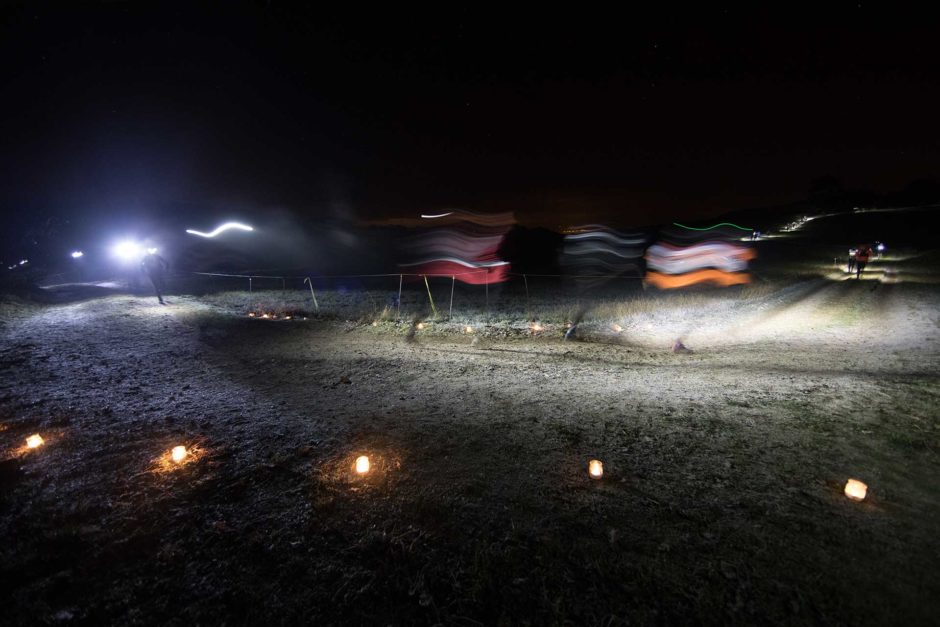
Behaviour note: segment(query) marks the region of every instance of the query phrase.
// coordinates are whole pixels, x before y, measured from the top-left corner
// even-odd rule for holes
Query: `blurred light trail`
[[[584,288],[596,287],[610,279],[620,276],[632,276],[638,278],[642,275],[639,262],[648,238],[642,234],[624,234],[599,224],[572,227],[573,234],[565,235],[560,263],[573,278]]]
[[[489,227],[511,227],[516,223],[513,212],[508,212],[493,214],[481,214],[463,210],[454,210],[440,214],[422,214],[421,217],[427,219],[440,219],[445,218],[444,222],[453,224],[460,223],[469,223]]]
[[[504,238],[503,234],[484,236],[476,236],[448,228],[442,228],[406,239],[402,242],[412,253],[423,255],[433,255],[441,253],[447,256],[454,256],[479,260],[488,259],[496,259],[498,249]]]
[[[451,257],[452,258],[443,258],[429,259],[407,264],[400,264],[401,267],[411,267],[415,273],[431,276],[450,276],[467,284],[478,285],[503,282],[507,280],[510,267],[509,262],[500,260],[487,262],[473,262]]]
[[[464,283],[478,285],[508,281],[509,263],[499,258],[499,250],[508,231],[515,221],[512,213],[485,215],[457,210],[435,215],[424,214],[421,218],[444,218],[432,228],[400,241],[401,248],[407,252],[408,262],[399,265],[410,269],[411,273],[429,276],[451,276]]]
[[[646,256],[648,268],[670,274],[678,274],[706,268],[715,268],[728,272],[735,272],[747,270],[747,262],[755,257],[754,251],[747,247],[717,242],[708,242],[686,247],[676,247],[665,244],[657,244],[649,248]]]
[[[227,230],[235,229],[245,231],[254,231],[253,227],[235,222],[228,222],[219,226],[211,232],[207,233],[202,232],[192,229],[187,229],[186,233],[195,235],[206,238],[212,238]]]
[[[654,272],[647,272],[646,281],[653,286],[663,289],[671,289],[685,287],[700,283],[710,283],[724,287],[750,283],[750,278],[747,273],[739,272],[731,273],[713,269],[709,269],[677,275],[671,275]]]
[[[715,229],[724,226],[729,226],[741,230],[747,231],[751,231],[754,229],[743,227],[732,223],[726,222],[722,222],[724,223],[719,223],[710,227],[694,227],[688,226],[678,223],[673,223],[674,225],[688,230],[703,231],[707,231]]]

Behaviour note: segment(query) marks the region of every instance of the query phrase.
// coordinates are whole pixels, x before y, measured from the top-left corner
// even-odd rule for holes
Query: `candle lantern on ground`
[[[355,470],[357,474],[365,474],[369,472],[370,468],[370,461],[368,456],[359,456],[355,462]]]
[[[36,448],[44,444],[43,438],[38,434],[33,434],[26,439],[26,443],[28,448]]]
[[[592,479],[600,479],[603,475],[603,463],[600,461],[595,459],[589,461],[588,470],[589,470],[589,474]]]
[[[174,462],[179,463],[185,459],[187,455],[187,450],[185,446],[175,446],[171,451],[171,457]]]
[[[844,490],[844,494],[850,499],[856,501],[861,501],[865,499],[867,495],[867,485],[860,481],[853,479],[849,479],[846,484]]]

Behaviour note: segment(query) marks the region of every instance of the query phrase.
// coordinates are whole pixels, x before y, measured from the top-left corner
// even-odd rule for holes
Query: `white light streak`
[[[187,228],[186,233],[195,235],[206,238],[212,238],[225,231],[233,229],[248,231],[254,231],[253,227],[235,222],[228,222],[219,226],[211,232],[207,233]]]
[[[73,259],[77,259],[83,257],[83,252],[81,251],[74,251],[70,254]]]
[[[453,215],[454,212],[446,212],[448,213],[436,214],[422,214],[420,218],[427,219],[433,219],[440,218],[448,216]]]

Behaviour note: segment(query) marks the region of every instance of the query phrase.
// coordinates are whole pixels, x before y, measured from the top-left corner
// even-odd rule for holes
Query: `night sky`
[[[0,205],[8,216],[58,215],[81,219],[197,219],[206,228],[217,218],[282,210],[306,217],[378,220],[451,207],[482,211],[514,211],[525,224],[551,226],[588,222],[634,224],[712,217],[728,210],[788,203],[805,197],[813,178],[833,175],[847,187],[885,191],[937,175],[940,153],[936,121],[940,105],[940,45],[931,20],[847,3],[826,12],[742,14],[718,6],[694,15],[535,9],[527,12],[482,7],[411,13],[399,8],[330,12],[321,7],[296,8],[274,1],[222,3],[217,9],[187,4],[126,2],[74,3],[42,8],[14,3],[2,9],[3,97]]]

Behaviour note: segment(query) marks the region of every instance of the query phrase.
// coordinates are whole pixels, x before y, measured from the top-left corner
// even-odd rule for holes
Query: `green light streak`
[[[676,226],[690,230],[705,231],[711,230],[725,225],[729,226],[745,231],[752,231],[753,229],[744,227],[731,223],[726,222],[720,223],[710,227],[705,228],[693,227],[688,226],[678,223],[672,223]]]

